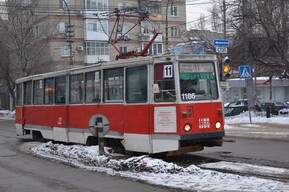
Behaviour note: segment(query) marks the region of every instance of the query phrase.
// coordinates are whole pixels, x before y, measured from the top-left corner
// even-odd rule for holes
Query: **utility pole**
[[[167,0],[166,12],[165,25],[165,40],[166,50],[168,53],[168,10],[170,2],[170,0]]]
[[[68,42],[69,51],[70,55],[69,53],[70,61],[70,68],[72,68],[73,64],[73,57],[72,44],[74,41],[73,36],[74,38],[74,25],[71,24],[71,16],[69,7],[66,1],[67,0],[62,0],[67,8],[68,16],[68,24],[65,25],[66,38],[67,38],[66,42]]]
[[[244,63],[251,66],[250,63],[251,62],[250,55],[249,39],[250,34],[249,23],[248,3],[248,0],[243,0],[243,15],[244,33]],[[247,95],[248,108],[250,123],[252,123],[251,115],[251,111],[254,106],[253,91],[253,81],[252,77],[250,78],[245,80],[246,91]]]
[[[223,36],[225,40],[227,36],[226,33],[226,2],[227,1],[223,0],[223,21],[224,19],[223,24]]]

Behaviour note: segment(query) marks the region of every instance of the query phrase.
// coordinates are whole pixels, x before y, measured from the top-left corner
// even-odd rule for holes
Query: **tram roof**
[[[185,60],[204,61],[215,60],[217,59],[216,55],[210,54],[194,54],[196,55],[188,54],[180,54],[176,55],[164,55],[156,56],[140,57],[127,59],[123,59],[101,63],[78,67],[65,69],[46,73],[33,75],[17,79],[16,82],[17,83],[23,82],[31,80],[36,80],[45,78],[49,78],[58,76],[74,74],[82,73],[91,71],[96,70],[112,68],[134,66],[138,66],[146,64],[152,64],[162,62],[174,61],[178,60],[187,61]]]

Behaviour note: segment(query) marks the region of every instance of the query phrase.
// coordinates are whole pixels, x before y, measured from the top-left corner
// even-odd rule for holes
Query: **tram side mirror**
[[[153,84],[153,93],[160,93],[159,84]]]

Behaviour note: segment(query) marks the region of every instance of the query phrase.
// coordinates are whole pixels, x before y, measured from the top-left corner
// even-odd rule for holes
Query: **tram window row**
[[[127,68],[124,75],[124,68],[116,68],[103,70],[102,74],[101,71],[94,71],[66,76],[61,76],[32,80],[17,84],[16,91],[16,102],[17,106],[28,105],[62,105],[67,104],[98,103],[102,102],[107,103],[124,103],[124,87],[126,88],[126,96],[125,101],[128,103],[146,103],[148,98],[147,88],[148,78],[148,71],[147,66],[143,66],[139,67]],[[124,86],[124,78],[126,81],[126,85]]]

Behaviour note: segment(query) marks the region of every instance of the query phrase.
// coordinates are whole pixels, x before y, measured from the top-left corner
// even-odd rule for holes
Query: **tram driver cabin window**
[[[180,81],[180,96],[182,101],[208,100],[213,100],[218,99],[218,92],[216,75],[214,65],[213,63],[181,63],[179,64],[180,74],[179,73]]]
[[[155,81],[154,79],[155,84],[158,84],[159,88],[159,92],[154,94],[154,98],[156,102],[172,102],[176,100],[176,94],[174,78],[173,64],[171,63],[167,63],[163,64],[156,64],[155,67]]]

